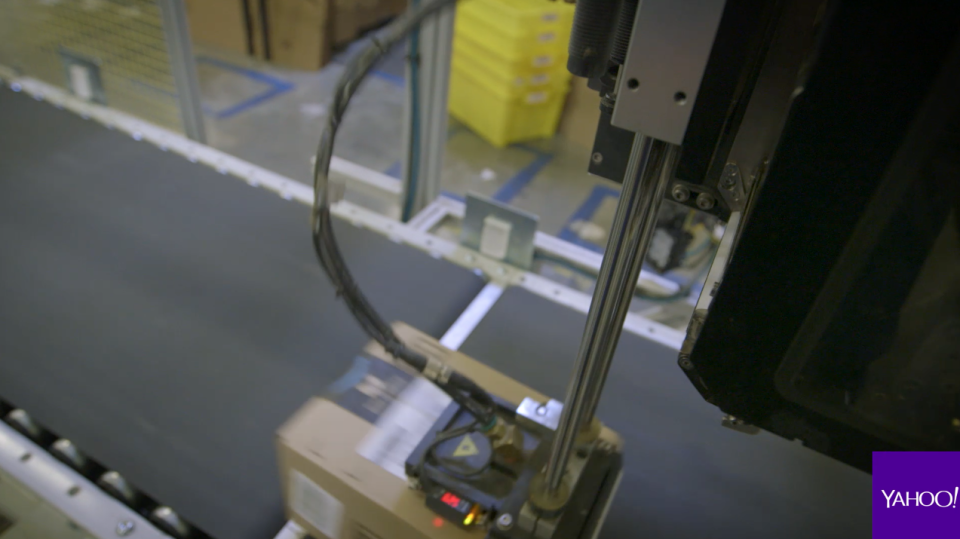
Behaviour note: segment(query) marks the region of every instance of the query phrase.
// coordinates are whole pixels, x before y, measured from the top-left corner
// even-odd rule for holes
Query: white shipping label
[[[543,55],[537,56],[533,59],[533,67],[544,67],[548,66],[552,64],[552,57],[548,55]]]
[[[406,480],[405,461],[451,402],[451,398],[432,383],[419,376],[405,388],[397,398],[377,420],[375,426],[357,447],[357,453],[380,466],[397,477]]]
[[[344,507],[342,503],[301,473],[295,470],[291,470],[290,483],[290,497],[292,510],[322,533],[331,539],[339,539],[343,521]]]
[[[527,103],[531,104],[535,104],[544,102],[547,98],[547,92],[535,92],[527,95],[527,100],[526,98]]]
[[[69,69],[70,83],[74,94],[84,100],[89,101],[93,98],[93,93],[90,70],[86,66],[75,64],[70,64]]]
[[[540,85],[547,84],[550,80],[550,74],[538,74],[531,76],[530,81],[532,85]]]

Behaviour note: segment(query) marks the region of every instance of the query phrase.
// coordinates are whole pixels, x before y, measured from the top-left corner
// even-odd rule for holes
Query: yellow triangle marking
[[[458,446],[454,452],[452,457],[467,457],[478,454],[479,450],[468,433],[461,440]]]

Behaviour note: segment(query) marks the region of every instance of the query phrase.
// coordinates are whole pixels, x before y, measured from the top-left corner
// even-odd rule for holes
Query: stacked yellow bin
[[[575,5],[561,0],[468,0],[458,4],[457,9],[448,103],[450,114],[497,147],[526,140],[549,137],[555,133],[569,87],[570,76],[566,68],[567,50]]]

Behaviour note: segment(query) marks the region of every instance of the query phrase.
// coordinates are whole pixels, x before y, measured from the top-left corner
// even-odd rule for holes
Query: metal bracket
[[[537,216],[473,193],[468,192],[460,242],[463,246],[523,269],[529,269],[532,265],[535,247],[534,243],[538,221]],[[499,222],[509,224],[509,231],[505,240],[505,252],[501,255],[487,252],[483,249],[485,229],[488,217],[492,217]]]
[[[755,435],[760,432],[760,428],[745,422],[744,420],[737,418],[731,415],[725,415],[722,419],[721,424],[723,426],[744,434]]]
[[[66,80],[66,86],[75,96],[86,101],[103,105],[107,105],[105,89],[102,82],[99,61],[79,55],[61,48],[60,53]]]
[[[518,423],[532,428],[536,425],[544,427],[550,430],[556,430],[562,412],[563,404],[555,399],[550,399],[546,402],[542,403],[527,396],[516,409]]]
[[[745,205],[746,199],[746,195],[740,170],[736,163],[727,163],[724,168],[720,177],[718,184],[720,194],[729,207],[731,211],[741,211]]]

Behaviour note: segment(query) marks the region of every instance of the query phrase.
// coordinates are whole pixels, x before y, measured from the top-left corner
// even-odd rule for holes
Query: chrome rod
[[[678,155],[678,146],[668,145],[662,163],[659,167],[659,176],[653,176],[654,170],[648,169],[651,174],[650,181],[641,186],[641,190],[649,189],[641,193],[641,200],[650,200],[650,204],[644,214],[639,229],[630,229],[638,233],[635,238],[624,242],[624,248],[630,250],[623,258],[623,263],[630,265],[626,279],[621,283],[624,288],[615,291],[612,297],[620,299],[616,303],[616,311],[612,317],[612,323],[605,327],[606,333],[597,339],[602,347],[599,353],[601,368],[598,378],[588,386],[588,394],[586,398],[586,406],[581,423],[582,427],[588,425],[595,415],[602,392],[631,302],[635,289],[630,285],[637,282],[659,217],[659,211],[669,185],[675,160]],[[652,196],[648,190],[653,189]]]
[[[554,494],[560,485],[579,432],[593,400],[597,400],[633,294],[648,241],[651,235],[646,229],[650,223],[654,224],[668,177],[662,170],[669,144],[637,134],[634,141],[617,208],[587,319],[581,343],[548,462],[544,486],[548,494]]]

